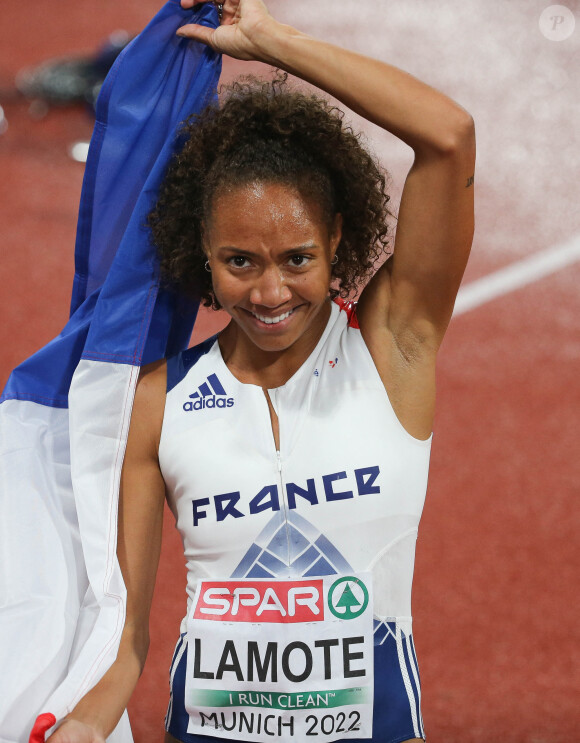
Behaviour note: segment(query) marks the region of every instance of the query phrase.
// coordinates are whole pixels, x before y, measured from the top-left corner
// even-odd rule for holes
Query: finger
[[[214,29],[204,26],[196,24],[186,24],[178,29],[176,33],[179,36],[202,42],[208,46],[212,46],[212,38],[214,33]]]

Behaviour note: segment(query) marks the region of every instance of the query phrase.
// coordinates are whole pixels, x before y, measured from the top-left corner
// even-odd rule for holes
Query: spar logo
[[[369,602],[369,593],[363,581],[359,578],[348,576],[338,579],[333,583],[328,592],[328,606],[333,615],[340,619],[347,620],[354,619],[363,614],[367,607]]]
[[[231,622],[272,623],[296,623],[324,621],[323,579],[313,579],[308,581],[277,581],[273,583],[266,581],[237,581],[233,580],[217,581],[203,581],[200,588],[201,592],[194,613],[195,619]]]
[[[183,404],[183,410],[187,412],[213,408],[231,408],[234,404],[234,398],[227,397],[227,393],[216,374],[210,374],[205,381],[199,386],[197,391],[189,395],[192,401],[188,401]]]

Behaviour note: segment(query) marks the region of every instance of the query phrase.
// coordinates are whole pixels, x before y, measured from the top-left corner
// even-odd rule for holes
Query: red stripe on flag
[[[56,717],[51,713],[43,713],[37,717],[29,738],[29,743],[45,743],[45,732],[56,724]]]

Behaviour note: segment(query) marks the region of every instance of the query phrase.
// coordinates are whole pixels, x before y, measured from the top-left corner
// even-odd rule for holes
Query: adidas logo
[[[216,374],[212,374],[207,377],[207,381],[203,383],[199,386],[198,391],[188,396],[193,400],[184,403],[183,406],[184,411],[201,410],[207,408],[231,408],[234,404],[234,398],[228,398],[224,388]]]

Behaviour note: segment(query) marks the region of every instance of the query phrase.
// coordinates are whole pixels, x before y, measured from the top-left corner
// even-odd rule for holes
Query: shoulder
[[[139,373],[132,410],[129,437],[129,445],[131,449],[135,444],[140,448],[146,448],[153,453],[157,451],[163,420],[165,403],[167,372],[167,365],[165,360],[160,360],[142,367]]]
[[[358,302],[347,300],[338,297],[333,300],[338,306],[341,311],[345,312],[348,326],[359,330],[359,325],[357,311]]]
[[[167,363],[165,358],[141,367],[137,384],[136,393],[136,402],[138,398],[141,400],[157,397],[160,391],[165,392],[167,376]]]
[[[166,392],[170,392],[173,389],[183,380],[190,370],[199,360],[203,356],[209,352],[215,343],[217,336],[214,335],[199,344],[177,354],[167,359],[166,370]]]
[[[423,440],[429,437],[433,427],[435,396],[435,371],[436,353],[430,343],[421,342],[413,328],[395,334],[389,324],[389,271],[382,271],[364,290],[354,312],[356,322],[367,350],[386,390],[392,407],[400,422],[411,436]],[[352,328],[352,319],[348,322]]]

